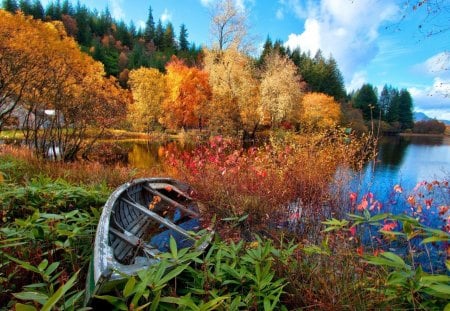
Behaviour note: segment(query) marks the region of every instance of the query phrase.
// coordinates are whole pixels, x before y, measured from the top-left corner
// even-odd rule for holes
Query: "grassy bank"
[[[0,157],[0,196],[2,226],[0,230],[0,308],[5,309],[27,310],[48,309],[81,310],[84,292],[84,281],[100,210],[108,195],[118,185],[137,176],[170,175],[188,181],[198,190],[197,199],[204,203],[211,218],[216,218],[217,239],[206,253],[196,255],[193,263],[181,254],[166,254],[159,265],[140,275],[129,279],[125,288],[104,299],[122,311],[141,308],[197,310],[265,310],[318,309],[322,310],[425,309],[443,309],[447,302],[447,276],[422,272],[414,262],[414,251],[401,257],[389,252],[390,243],[406,243],[417,237],[438,243],[449,243],[448,233],[440,230],[430,231],[414,219],[398,217],[377,212],[375,199],[368,196],[359,198],[349,195],[345,179],[330,192],[329,184],[337,165],[359,165],[352,160],[365,157],[365,141],[355,141],[350,144],[337,133],[307,137],[289,137],[282,135],[273,138],[271,144],[260,148],[242,150],[231,141],[217,137],[189,153],[175,154],[168,158],[172,170],[164,172],[135,171],[123,166],[104,166],[97,163],[83,162],[66,164],[43,162],[35,158],[29,151],[2,146]],[[175,257],[182,264],[161,283],[154,277],[168,269],[168,262]],[[363,245],[362,240],[368,231],[384,243],[377,245]],[[288,210],[285,203],[302,197],[301,209]],[[448,183],[432,186],[443,191],[448,191]],[[345,212],[352,209],[355,216],[347,217]],[[395,222],[398,230],[385,226]],[[143,281],[145,290],[139,294]]]

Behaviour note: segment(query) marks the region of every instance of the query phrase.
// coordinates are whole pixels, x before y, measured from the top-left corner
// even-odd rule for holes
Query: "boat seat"
[[[136,217],[133,221],[129,222],[126,226],[120,224],[116,218],[118,216],[114,213],[110,219],[110,229],[116,229],[116,232],[120,232],[126,236],[132,236],[138,240],[142,238],[146,231],[150,222],[147,217]],[[119,237],[111,241],[111,245],[114,250],[114,254],[117,259],[122,262],[127,260],[127,256],[129,256],[132,250],[137,246],[132,243],[130,243],[122,238]],[[112,233],[116,236],[118,235],[113,231]]]

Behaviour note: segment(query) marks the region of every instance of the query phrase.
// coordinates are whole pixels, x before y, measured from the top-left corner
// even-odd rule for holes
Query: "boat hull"
[[[178,248],[193,247],[197,250],[204,250],[210,243],[212,236],[212,231],[201,230],[200,209],[197,202],[191,198],[192,190],[189,185],[170,178],[141,178],[121,185],[112,193],[103,208],[96,233],[93,252],[86,284],[86,305],[90,304],[94,295],[100,295],[109,292],[125,281],[124,275],[134,275],[139,271],[159,262],[159,253],[168,251],[170,236],[175,239]],[[199,231],[207,233],[207,239],[196,235]],[[201,245],[196,245],[195,240],[202,240]]]

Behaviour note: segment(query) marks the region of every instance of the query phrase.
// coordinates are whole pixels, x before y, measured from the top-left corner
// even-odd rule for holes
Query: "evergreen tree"
[[[395,123],[399,122],[399,102],[400,100],[399,93],[397,89],[392,88],[390,91],[390,101],[387,109],[386,120],[388,122],[395,127],[397,127]]]
[[[275,51],[281,56],[286,56],[288,53],[287,49],[284,46],[283,42],[280,40],[276,40],[273,45],[273,51]]]
[[[64,0],[61,9],[61,13],[67,15],[73,16],[74,14],[75,13],[71,3],[70,4],[69,0]]]
[[[155,30],[155,34],[154,43],[156,47],[156,48],[161,50],[163,49],[164,39],[164,34],[165,30],[162,24],[161,20],[158,20],[158,23]]]
[[[130,35],[133,37],[131,38],[135,38],[137,36],[137,32],[136,27],[133,21],[131,21],[129,27],[128,27]]]
[[[116,28],[115,36],[116,40],[117,40],[121,41],[122,45],[126,46],[130,48],[132,47],[133,37],[124,21],[123,20],[119,22],[118,21]]]
[[[400,125],[402,130],[408,129],[412,129],[414,125],[413,114],[413,105],[412,98],[410,94],[406,89],[402,89],[400,92],[399,97],[399,119]]]
[[[20,0],[19,3],[19,7],[22,12],[26,15],[33,15],[32,12],[32,5],[29,0]]]
[[[19,8],[19,7],[16,0],[3,0],[2,7],[7,11],[12,12],[10,13],[15,13]]]
[[[180,28],[179,41],[179,47],[180,51],[188,51],[189,47],[189,43],[187,39],[188,35],[187,29],[186,28],[184,24],[182,24]]]
[[[53,1],[49,3],[46,9],[45,15],[50,17],[53,20],[61,20],[62,10],[60,0],[56,0],[56,2],[53,2]]]
[[[76,9],[75,18],[77,22],[78,29],[77,38],[78,43],[83,46],[87,47],[91,45],[92,35],[90,24],[89,22],[90,16],[89,12],[85,5],[81,5],[79,1]]]
[[[34,0],[32,5],[32,9],[31,14],[35,19],[39,19],[43,20],[45,16],[45,12],[40,0]]]
[[[258,63],[259,66],[262,66],[267,55],[270,55],[273,51],[273,45],[272,41],[269,36],[268,36],[263,46],[263,50],[257,63]]]
[[[100,14],[100,16],[96,21],[94,28],[95,27],[94,31],[97,36],[102,37],[105,35],[110,35],[111,33],[111,28],[113,21],[110,11],[108,7],[106,7],[104,11]]]
[[[356,93],[354,99],[354,107],[362,110],[364,120],[369,120],[378,119],[380,112],[379,108],[378,103],[377,93],[374,87],[370,84],[364,84]]]
[[[176,45],[174,31],[173,26],[170,22],[166,25],[163,38],[163,50],[171,51],[175,51],[177,47]]]
[[[342,75],[334,58],[330,57],[326,64],[326,75],[324,78],[326,82],[323,88],[322,87],[322,92],[331,96],[333,96],[336,101],[341,102],[345,100],[346,96],[346,92],[344,84],[344,80]]]
[[[144,38],[147,43],[151,42],[155,37],[155,25],[152,13],[152,9],[153,8],[149,7],[149,12],[144,33]]]
[[[390,89],[393,87],[385,85],[384,86],[380,94],[379,100],[378,103],[379,106],[382,114],[382,120],[383,120],[387,121],[387,117],[388,111],[390,105],[391,99],[391,93]]]

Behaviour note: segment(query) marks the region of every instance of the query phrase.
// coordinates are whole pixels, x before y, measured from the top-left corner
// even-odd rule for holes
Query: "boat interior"
[[[196,240],[195,233],[200,227],[198,206],[190,196],[177,185],[166,182],[143,182],[131,186],[121,193],[114,206],[110,217],[109,236],[109,242],[114,251],[115,260],[123,264],[134,264],[155,257],[160,253],[169,251],[170,236],[174,237],[179,249],[193,246]]]

